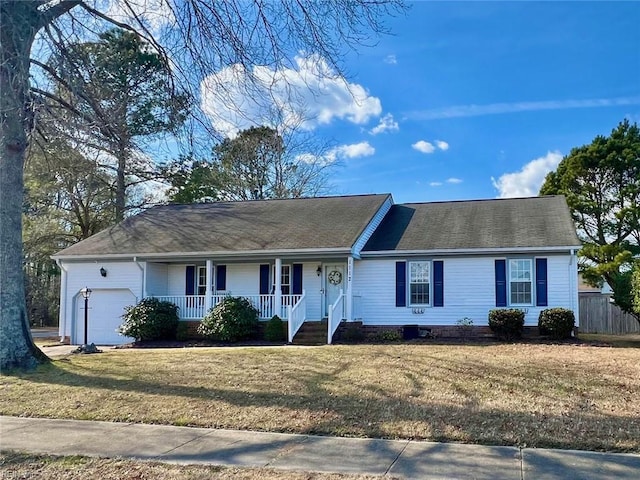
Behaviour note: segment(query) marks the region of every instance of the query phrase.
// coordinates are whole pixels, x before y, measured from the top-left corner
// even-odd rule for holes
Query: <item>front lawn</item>
[[[0,454],[0,477],[10,479],[20,479],[75,480],[98,479],[138,480],[143,479],[166,480],[375,480],[383,477],[363,475],[291,472],[266,468],[240,468],[213,466],[173,465],[153,462],[117,459],[100,459],[75,456],[67,457],[60,457],[40,455],[31,455],[8,452]]]
[[[0,376],[0,414],[153,423],[348,436],[404,438],[489,444],[640,452],[640,349],[598,347],[575,345],[489,344],[485,345],[374,345],[305,347],[261,347],[116,350],[94,355],[72,355],[39,368],[36,372]]]

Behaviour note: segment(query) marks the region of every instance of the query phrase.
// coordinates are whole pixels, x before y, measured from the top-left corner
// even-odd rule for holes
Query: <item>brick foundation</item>
[[[388,331],[394,332],[402,339],[429,338],[448,338],[471,339],[492,338],[495,336],[488,326],[473,326],[465,327],[454,325],[439,325],[421,326],[417,325],[395,326],[363,325],[362,322],[343,322],[340,325],[334,337],[337,342],[344,338],[346,330],[354,328],[362,332],[364,339],[374,337]],[[523,338],[539,337],[538,326],[525,326],[523,332]]]

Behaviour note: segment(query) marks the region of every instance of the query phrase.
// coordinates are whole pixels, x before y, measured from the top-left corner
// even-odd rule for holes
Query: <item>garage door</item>
[[[122,344],[132,342],[132,338],[119,335],[116,330],[121,324],[125,306],[136,304],[136,296],[128,289],[94,289],[89,298],[87,338],[88,343],[94,343],[98,345],[109,345]],[[77,310],[74,344],[82,344],[84,340],[84,300],[79,293],[76,299]]]

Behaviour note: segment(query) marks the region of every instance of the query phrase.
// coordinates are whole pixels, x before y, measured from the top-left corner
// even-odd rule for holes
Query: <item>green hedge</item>
[[[571,337],[575,324],[575,318],[572,311],[564,308],[552,308],[541,311],[538,320],[539,333],[542,335],[549,336],[555,339],[565,339]]]
[[[515,339],[520,338],[522,334],[524,326],[524,311],[517,309],[494,309],[489,311],[489,318],[488,322],[490,328],[499,339],[509,341]]]
[[[233,297],[229,296],[224,299],[217,305],[209,311],[200,324],[198,328],[198,333],[210,339],[227,342],[235,342],[246,339],[252,338],[256,335],[259,318],[259,313],[249,300],[243,297]]]
[[[146,298],[136,305],[125,307],[125,312],[122,316],[124,322],[118,327],[118,332],[122,335],[135,338],[137,341],[162,340],[175,340],[179,321],[178,314],[178,307],[171,302],[163,301],[153,298]]]
[[[278,315],[274,315],[265,325],[264,336],[265,340],[269,341],[278,342],[287,340],[287,333],[285,330],[285,324]]]

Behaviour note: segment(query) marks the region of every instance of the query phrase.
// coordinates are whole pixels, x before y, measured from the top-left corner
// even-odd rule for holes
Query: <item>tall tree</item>
[[[402,10],[401,0],[332,0],[321,2],[302,2],[295,0],[272,2],[236,0],[213,2],[206,0],[159,0],[149,9],[150,2],[119,0],[105,13],[104,4],[97,0],[3,0],[0,4],[0,138],[0,369],[33,367],[46,358],[33,344],[26,316],[22,264],[22,229],[23,171],[25,155],[33,125],[33,110],[38,96],[56,97],[50,92],[30,87],[30,68],[37,60],[32,57],[32,47],[37,37],[54,53],[64,52],[74,43],[83,40],[110,24],[140,34],[171,68],[174,83],[190,88],[193,98],[197,98],[201,80],[211,72],[234,64],[250,73],[255,65],[281,66],[290,64],[291,55],[302,50],[324,59],[336,68],[343,49],[360,45],[370,40],[370,36],[384,31],[383,15]],[[58,98],[60,104],[75,109],[62,98]]]
[[[162,168],[162,176],[170,185],[167,196],[170,203],[190,204],[193,203],[205,203],[214,202],[220,200],[221,181],[218,170],[215,165],[210,162],[203,160],[194,160],[192,156],[182,156],[177,160],[168,164]]]
[[[84,148],[105,152],[107,158],[102,162],[105,167],[114,169],[115,175],[114,196],[115,219],[121,221],[125,214],[128,188],[155,175],[154,169],[141,153],[142,143],[164,133],[174,132],[185,120],[188,96],[184,93],[173,93],[169,67],[159,54],[150,50],[149,45],[135,33],[119,29],[114,29],[99,35],[98,42],[77,43],[64,50],[55,53],[44,68],[54,82],[56,94],[64,99],[79,113],[78,120],[67,132]]]
[[[560,163],[556,171],[548,174],[539,194],[563,194],[566,198],[583,245],[581,252],[581,271],[586,281],[596,286],[604,279],[612,288],[614,301],[623,311],[634,314],[631,292],[631,269],[634,256],[640,255],[640,131],[637,125],[624,120],[612,132],[609,137],[597,136],[591,144],[575,148]],[[635,313],[636,317],[640,323],[640,314]]]

